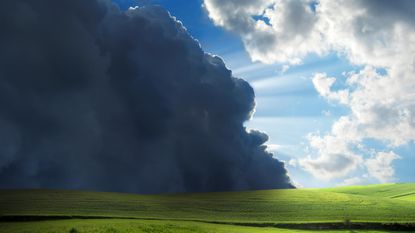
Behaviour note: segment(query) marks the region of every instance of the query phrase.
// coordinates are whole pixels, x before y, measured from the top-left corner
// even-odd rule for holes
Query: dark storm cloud
[[[190,37],[182,26],[160,7],[146,7],[122,12],[109,2],[90,0],[2,0],[0,6],[0,188],[36,187],[85,189],[147,193],[237,190],[292,187],[283,164],[266,152],[263,143],[268,139],[267,135],[257,131],[246,132],[243,122],[249,119],[254,107],[254,94],[252,88],[244,81],[233,77],[220,58],[204,53],[197,42]]]

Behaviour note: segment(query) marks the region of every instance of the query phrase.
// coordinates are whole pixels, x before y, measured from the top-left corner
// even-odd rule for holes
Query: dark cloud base
[[[263,145],[268,136],[258,131],[247,132],[242,123],[249,119],[254,107],[254,92],[247,82],[233,77],[220,58],[204,53],[197,42],[190,37],[181,24],[160,7],[145,7],[123,12],[109,2],[93,0],[2,0],[0,7],[0,188],[61,188],[144,193],[223,191],[278,188],[293,188],[283,163],[272,158]]]

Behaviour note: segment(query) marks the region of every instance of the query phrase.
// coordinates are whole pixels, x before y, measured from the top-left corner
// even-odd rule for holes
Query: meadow
[[[15,223],[4,223],[0,224],[2,232],[15,233],[101,233],[283,233],[287,232],[292,233],[310,233],[314,231],[305,230],[285,229],[270,227],[260,227],[238,226],[219,224],[200,223],[184,221],[152,220],[112,220],[68,220],[46,221],[33,222]],[[324,230],[324,233],[373,233],[388,232],[390,231],[361,230]]]
[[[57,190],[0,190],[0,232],[21,233],[53,232],[57,233],[104,232],[219,232],[309,232],[299,228],[311,229],[328,228],[323,232],[382,232],[369,229],[381,229],[383,225],[404,224],[413,226],[415,222],[415,184],[388,184],[377,185],[320,189],[273,190],[214,193],[160,195],[142,195],[115,193]],[[350,230],[355,227],[359,228],[366,225],[370,226],[363,230]],[[351,229],[329,230],[339,227],[346,228],[349,224]]]

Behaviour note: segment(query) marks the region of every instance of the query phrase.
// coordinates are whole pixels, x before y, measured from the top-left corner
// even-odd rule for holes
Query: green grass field
[[[183,221],[153,220],[60,220],[56,221],[45,221],[35,222],[13,223],[4,223],[0,224],[0,228],[2,232],[15,233],[101,233],[286,233],[311,233],[314,231],[304,230],[280,229],[276,228],[266,227],[235,226],[219,224],[199,223]],[[362,230],[325,230],[324,233],[375,233],[386,232],[388,231]]]
[[[340,223],[347,221],[354,223],[360,222],[381,223],[415,223],[415,184],[389,184],[379,185],[333,188],[327,189],[270,190],[258,191],[192,194],[162,195],[140,195],[116,193],[47,190],[6,190],[0,191],[0,216],[41,216],[58,216],[62,218],[101,217],[110,217],[116,219],[81,219],[25,222],[6,222],[0,223],[0,232],[28,232],[32,233],[43,232],[69,233],[73,227],[76,232],[222,232],[305,232],[298,230],[292,230],[264,227],[259,225],[285,224]],[[376,232],[374,231],[334,231],[338,232]],[[243,224],[257,227],[229,225],[231,224]]]

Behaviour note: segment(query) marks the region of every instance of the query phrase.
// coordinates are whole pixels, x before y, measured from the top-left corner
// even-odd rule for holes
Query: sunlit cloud
[[[345,70],[343,77],[330,75],[330,67],[313,65],[318,70],[309,75],[303,82],[312,82],[315,91],[330,104],[337,104],[349,110],[333,123],[331,129],[313,134],[308,140],[310,151],[298,163],[307,171],[319,178],[345,178],[345,183],[352,182],[350,175],[357,170],[368,173],[366,179],[373,178],[380,182],[386,182],[394,179],[393,161],[403,157],[395,152],[397,148],[415,143],[415,77],[415,21],[413,16],[415,12],[415,2],[403,0],[390,1],[354,0],[347,1],[319,0],[312,6],[308,0],[289,1],[285,0],[259,0],[240,3],[236,0],[227,1],[225,5],[219,0],[205,0],[205,5],[210,17],[215,24],[239,35],[252,61],[270,64],[289,65],[290,67],[303,66],[306,58],[312,54],[322,57],[332,53],[344,58],[353,66],[353,70]],[[269,78],[252,79],[252,84],[258,92],[283,89],[293,91],[301,85],[302,72],[290,74],[290,70],[282,76],[264,76]],[[382,144],[383,149],[364,144],[367,139],[375,140]],[[262,17],[251,17],[258,14]]]

